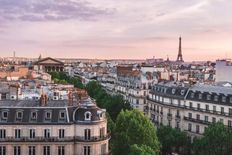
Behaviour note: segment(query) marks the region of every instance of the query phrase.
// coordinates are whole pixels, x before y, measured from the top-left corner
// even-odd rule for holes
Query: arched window
[[[87,111],[88,112],[85,112],[84,116],[85,114],[85,120],[91,120],[91,114],[92,116],[91,112]]]

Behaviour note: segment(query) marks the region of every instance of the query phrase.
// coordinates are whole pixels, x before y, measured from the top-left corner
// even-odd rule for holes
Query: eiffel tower
[[[181,37],[179,37],[179,49],[177,58],[176,62],[184,62],[182,54],[181,40]]]

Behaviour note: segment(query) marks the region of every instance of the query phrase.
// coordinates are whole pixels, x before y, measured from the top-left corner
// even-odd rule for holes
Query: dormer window
[[[226,102],[226,97],[224,96],[222,96],[222,102]]]
[[[2,119],[5,120],[8,118],[8,112],[7,111],[3,111],[2,114]]]
[[[62,120],[66,119],[65,118],[65,111],[61,111],[59,115],[59,118]]]
[[[208,94],[207,96],[207,100],[211,100],[211,95]]]
[[[214,97],[214,101],[218,101],[218,96],[216,94]]]
[[[202,94],[199,94],[199,99],[202,99]]]
[[[18,111],[16,114],[16,120],[22,120],[23,116],[23,112],[22,111]]]
[[[191,94],[191,98],[194,98],[195,93],[192,92]]]
[[[84,116],[85,114],[85,120],[91,120],[91,116],[92,116],[91,112],[87,111],[88,112],[85,112]]]
[[[45,112],[45,118],[46,120],[50,120],[52,116],[51,112],[50,111],[46,111],[48,112]]]
[[[181,95],[184,95],[185,91],[186,90],[181,90]]]
[[[37,118],[37,112],[33,111],[32,113],[31,111],[31,120],[36,120]]]
[[[232,97],[230,97],[230,103],[232,103]]]
[[[175,94],[175,90],[176,91],[173,87],[172,92],[172,94]]]

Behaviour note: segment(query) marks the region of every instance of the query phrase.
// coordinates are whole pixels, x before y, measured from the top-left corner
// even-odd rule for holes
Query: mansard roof
[[[0,100],[0,125],[13,125],[11,124],[20,125],[25,125],[29,124],[34,125],[68,125],[81,122],[82,123],[93,124],[105,120],[105,115],[102,117],[99,117],[106,112],[104,111],[106,110],[98,108],[92,101],[90,104],[84,104],[84,101],[77,103],[74,102],[70,107],[68,100],[48,100],[46,104],[42,106],[39,101],[33,100],[14,101],[10,100]],[[90,120],[85,120],[85,112],[90,112],[92,116]],[[50,117],[46,117],[48,112]],[[88,102],[91,102],[90,98]]]

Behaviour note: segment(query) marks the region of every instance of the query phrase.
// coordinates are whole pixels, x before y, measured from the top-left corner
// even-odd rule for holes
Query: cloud
[[[78,0],[74,1],[68,0],[1,0],[0,3],[0,14],[4,19],[9,20],[35,21],[55,21],[72,19],[87,20],[96,20],[99,16],[103,16],[108,15],[112,13],[112,11],[105,8],[99,8],[91,6],[91,4],[85,1]]]

